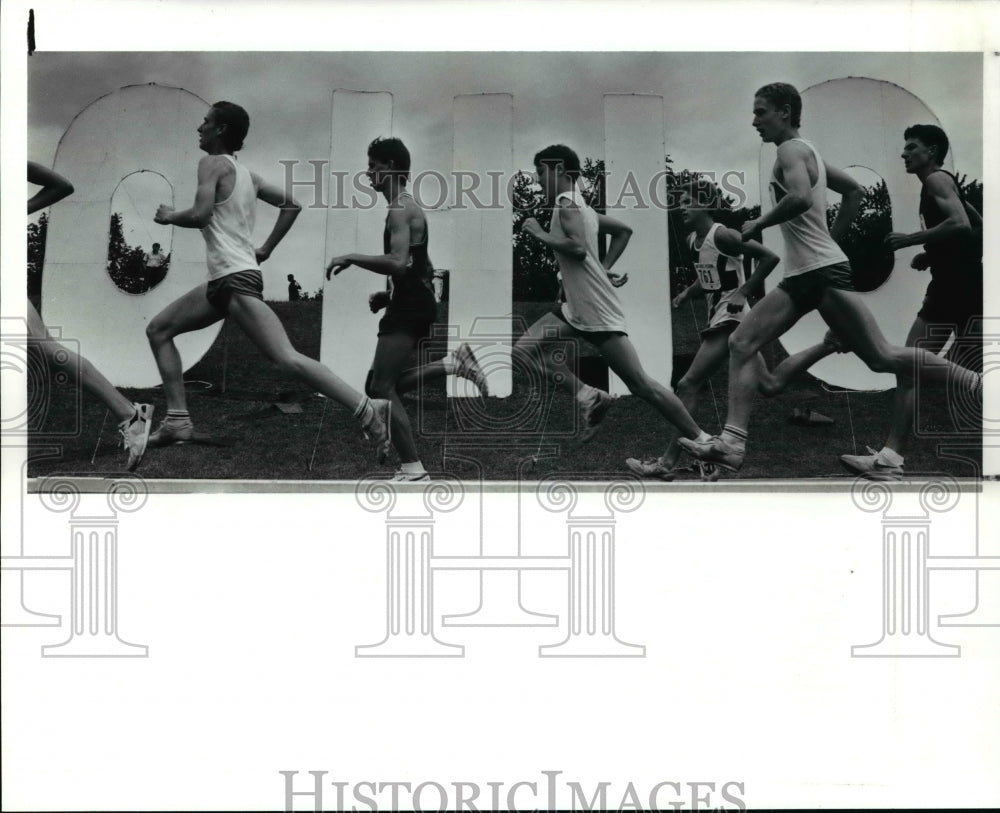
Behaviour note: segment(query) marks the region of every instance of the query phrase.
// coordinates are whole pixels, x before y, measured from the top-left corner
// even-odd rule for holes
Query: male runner
[[[848,348],[857,354],[873,371],[894,373],[898,380],[912,380],[918,363],[927,381],[951,382],[954,386],[981,394],[982,377],[925,351],[889,345],[859,294],[853,290],[848,260],[835,241],[845,234],[864,197],[860,185],[842,170],[825,165],[813,145],[799,136],[802,103],[796,88],[783,82],[761,87],[755,95],[753,125],[763,141],[777,144],[778,149],[769,189],[774,206],[766,215],[743,224],[743,241],[759,238],[763,229],[779,224],[786,246],[784,280],[752,309],[730,338],[730,382],[728,420],[721,435],[700,443],[680,438],[681,447],[693,455],[735,471],[743,465],[750,415],[758,383],[754,355],[762,346],[782,335],[804,315],[815,308]],[[826,223],[826,186],[842,195],[842,204],[831,230]]]
[[[755,240],[743,242],[740,233],[715,221],[716,214],[722,207],[722,197],[717,187],[705,179],[699,179],[681,195],[680,202],[684,224],[690,231],[688,246],[695,259],[696,280],[672,300],[674,309],[692,297],[708,296],[708,325],[701,333],[702,341],[688,370],[677,384],[675,392],[689,412],[693,410],[702,387],[728,358],[730,337],[748,311],[747,298],[750,293],[762,289],[764,280],[778,264],[780,258]],[[830,331],[824,341],[786,359],[771,373],[760,353],[755,354],[759,391],[766,396],[779,395],[795,376],[826,356],[843,350]],[[676,467],[681,450],[675,439],[661,457],[641,461],[632,457],[625,461],[629,469],[640,476],[672,481],[679,471]],[[697,460],[697,468],[703,480],[718,480],[718,471],[714,465]],[[758,261],[749,281],[744,279],[743,262],[744,253]]]
[[[51,370],[61,371],[86,391],[101,400],[116,417],[125,448],[128,452],[127,469],[134,471],[143,459],[150,432],[153,410],[152,405],[130,402],[85,358],[57,343],[51,336],[34,306],[29,301],[27,320],[29,347],[38,348]],[[28,200],[28,215],[49,206],[73,193],[74,188],[68,180],[54,171],[34,162],[28,161],[28,182],[44,187]]]
[[[392,404],[393,443],[401,459],[401,467],[392,479],[396,481],[428,481],[429,476],[418,456],[411,426],[399,394],[417,387],[423,381],[453,373],[473,381],[484,396],[488,395],[486,379],[467,344],[462,344],[450,361],[440,360],[418,368],[410,367],[413,353],[421,339],[428,337],[436,317],[436,302],[432,282],[434,270],[428,254],[428,227],[425,213],[406,188],[411,162],[409,151],[399,138],[377,138],[369,145],[367,174],[372,187],[384,197],[388,204],[382,255],[345,254],[334,257],[327,265],[327,279],[353,265],[387,277],[391,290],[371,294],[369,305],[374,314],[385,307],[386,313],[379,322],[377,346],[365,390],[371,395],[389,400]]]
[[[230,102],[218,102],[211,107],[198,129],[200,148],[208,154],[199,161],[197,190],[193,207],[180,212],[161,204],[154,219],[157,223],[200,229],[206,242],[209,279],[167,306],[147,326],[147,336],[163,381],[168,416],[149,440],[154,446],[181,443],[194,439],[194,428],[187,409],[181,358],[173,340],[176,336],[206,327],[226,317],[233,319],[260,351],[283,372],[301,379],[315,389],[352,410],[368,437],[376,443],[378,461],[384,457],[390,442],[390,403],[383,400],[372,400],[354,390],[321,363],[294,350],[277,315],[262,301],[263,282],[259,264],[268,258],[296,219],[301,207],[285,191],[267,183],[237,162],[232,154],[241,148],[250,125],[246,110]],[[261,247],[254,249],[252,241],[257,198],[281,210],[272,231]]]
[[[565,364],[544,351],[551,342],[583,339],[594,345],[611,368],[623,381],[631,393],[646,401],[686,436],[708,440],[709,435],[701,432],[678,398],[669,390],[647,375],[627,334],[624,315],[608,273],[625,249],[631,237],[631,228],[615,219],[597,213],[586,204],[575,183],[581,171],[579,158],[573,150],[563,145],[553,145],[534,155],[534,164],[546,202],[554,208],[549,232],[544,231],[535,218],[525,219],[521,229],[554,251],[562,277],[565,300],[534,323],[516,343],[514,351],[526,365],[540,365],[535,352],[540,352],[542,369],[564,388],[574,393],[579,406],[582,426],[581,440],[590,440],[614,399],[609,393],[582,383]],[[598,243],[608,234],[611,238],[603,263],[599,260]]]
[[[983,315],[981,215],[964,199],[956,177],[941,168],[950,146],[944,130],[934,125],[913,125],[905,130],[902,157],[907,173],[916,175],[922,183],[919,211],[923,229],[911,234],[892,232],[884,242],[893,251],[923,243],[924,251],[913,258],[910,266],[918,271],[930,268],[931,278],[925,298],[906,339],[906,347],[917,345],[933,353],[940,353],[953,332],[957,339],[965,339],[973,333],[974,320]],[[914,404],[914,389],[912,380],[900,379],[895,392],[889,435],[879,452],[869,448],[869,455],[844,455],[839,459],[849,471],[874,479],[900,479],[903,475],[904,453],[912,428]],[[982,361],[974,352],[970,367]]]

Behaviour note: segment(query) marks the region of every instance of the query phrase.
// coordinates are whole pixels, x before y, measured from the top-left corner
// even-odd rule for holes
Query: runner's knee
[[[168,340],[172,337],[167,328],[166,321],[157,316],[152,319],[147,325],[145,331],[147,339],[150,344],[159,344]]]
[[[905,374],[906,370],[902,369],[907,365],[901,363],[896,357],[891,348],[885,348],[873,347],[861,357],[862,359],[872,372],[883,373],[892,373]]]
[[[784,386],[778,383],[778,381],[772,378],[761,378],[758,382],[758,390],[761,395],[770,398],[778,395],[784,390]]]
[[[741,360],[748,358],[757,352],[758,348],[754,339],[746,334],[743,334],[738,330],[731,334],[728,340],[728,345],[731,359],[734,357]]]

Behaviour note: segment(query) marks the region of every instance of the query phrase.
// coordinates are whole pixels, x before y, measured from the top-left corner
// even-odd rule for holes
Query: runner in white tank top
[[[257,192],[251,172],[245,167],[237,163],[232,155],[224,154],[220,157],[232,165],[235,175],[231,193],[225,199],[214,204],[211,218],[201,232],[206,244],[209,279],[214,280],[233,273],[251,270],[259,270],[255,249],[252,240],[255,223]]]
[[[812,153],[816,168],[816,180],[811,189],[810,207],[795,218],[779,223],[785,246],[785,263],[783,271],[784,277],[788,278],[820,268],[846,262],[848,258],[831,236],[827,223],[827,177],[825,164],[813,145],[804,138],[792,138],[789,142],[805,145]],[[779,165],[774,165],[768,189],[772,207],[776,207],[789,191],[778,177]]]
[[[562,312],[567,322],[580,331],[613,331],[626,332],[625,317],[616,293],[599,258],[598,250],[599,228],[598,214],[586,204],[576,187],[571,191],[562,193],[557,196],[549,233],[556,239],[567,239],[559,214],[564,201],[576,208],[581,213],[586,251],[581,259],[559,252],[555,254],[562,278],[563,287],[566,301],[562,304]]]
[[[893,346],[886,341],[860,295],[854,291],[849,264],[840,259],[832,244],[845,235],[863,200],[863,188],[844,171],[825,165],[815,149],[799,136],[802,103],[796,88],[783,82],[760,87],[754,98],[753,123],[763,141],[778,145],[771,189],[781,194],[774,207],[759,219],[747,221],[741,230],[744,241],[759,238],[763,228],[782,225],[788,256],[795,259],[781,283],[758,303],[730,338],[730,382],[728,419],[721,435],[702,443],[679,441],[685,450],[702,459],[735,471],[743,465],[750,416],[757,387],[755,354],[764,345],[785,333],[806,313],[816,308],[837,337],[872,369],[909,380],[919,368],[922,382],[950,383],[960,391],[981,392],[982,376],[961,368],[925,351]],[[824,237],[827,187],[843,196],[828,242]]]
[[[629,243],[631,229],[621,222],[595,212],[576,193],[576,181],[580,173],[580,162],[575,152],[564,145],[553,145],[535,155],[534,163],[547,203],[553,207],[551,228],[547,233],[534,218],[527,218],[522,225],[522,231],[552,249],[559,263],[566,300],[532,325],[514,346],[515,361],[526,367],[539,369],[559,385],[575,394],[580,408],[581,440],[590,439],[614,400],[610,394],[582,383],[567,366],[545,348],[554,341],[585,339],[596,347],[609,366],[624,382],[631,392],[646,401],[686,435],[696,438],[701,434],[679,400],[671,391],[647,376],[625,331],[625,319],[607,274]],[[598,259],[598,244],[605,234],[612,237],[602,264]]]
[[[206,242],[209,279],[166,307],[148,324],[147,336],[163,381],[168,416],[148,440],[152,447],[198,441],[187,407],[182,362],[174,340],[176,336],[206,327],[229,316],[270,361],[287,374],[303,380],[315,390],[351,409],[370,439],[376,441],[378,461],[384,458],[390,443],[390,403],[385,399],[371,399],[355,391],[319,362],[294,350],[277,315],[263,302],[263,284],[259,264],[268,258],[296,219],[301,207],[283,190],[260,179],[234,161],[233,152],[240,149],[250,124],[245,110],[229,102],[219,102],[212,106],[198,130],[200,148],[208,154],[199,161],[197,194],[192,208],[180,212],[161,204],[154,219],[157,223],[201,230]],[[252,240],[257,198],[279,209],[278,220],[262,246],[255,249]]]
[[[708,300],[708,325],[701,333],[702,341],[690,366],[676,386],[676,393],[688,411],[693,412],[701,389],[721,367],[729,355],[729,337],[749,311],[746,300],[749,293],[762,288],[763,281],[779,263],[777,255],[756,241],[742,242],[740,234],[714,221],[716,214],[722,207],[722,197],[717,187],[705,179],[699,179],[680,198],[685,227],[692,229],[688,245],[692,252],[691,261],[697,274],[694,282],[672,300],[675,309],[693,297],[706,296]],[[820,359],[840,349],[829,335],[827,340],[786,359],[770,373],[760,353],[756,354],[758,384],[761,394],[772,396],[782,393],[792,379]],[[643,460],[632,458],[625,460],[629,469],[640,476],[672,481],[679,474],[693,469],[676,467],[681,448],[675,439],[660,457]],[[693,471],[704,480],[717,480],[719,475],[717,466],[699,460]],[[756,268],[749,281],[744,280],[742,256],[745,254],[756,260]]]

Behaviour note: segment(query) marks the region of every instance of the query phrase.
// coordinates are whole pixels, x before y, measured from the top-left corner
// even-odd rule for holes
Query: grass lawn
[[[190,383],[189,405],[199,430],[236,441],[230,446],[186,445],[149,451],[138,473],[146,479],[347,480],[394,471],[395,460],[375,472],[372,452],[346,408],[311,394],[306,387],[277,373],[238,330],[225,326],[214,346],[185,376]],[[582,479],[608,479],[625,475],[624,458],[660,454],[671,434],[668,426],[651,407],[633,397],[620,398],[595,437],[585,445],[573,440],[573,400],[561,393],[531,391],[517,376],[509,399],[447,399],[443,380],[425,388],[421,404],[415,392],[404,397],[410,417],[419,430],[417,443],[425,467],[471,479],[508,480],[537,478],[553,472],[572,474]],[[806,374],[779,398],[759,401],[754,414],[747,462],[738,474],[724,474],[725,479],[849,478],[836,459],[843,453],[864,453],[864,445],[881,446],[888,423],[892,393],[834,393]],[[50,381],[52,397],[42,428],[29,439],[33,454],[28,476],[53,474],[110,475],[123,471],[124,461],[114,422],[102,404],[84,396],[80,421],[73,416],[79,399],[69,386]],[[956,435],[943,390],[921,393],[921,437],[915,438],[907,455],[906,470],[915,475],[946,473],[959,477],[977,477],[980,452],[978,435]],[[321,302],[270,303],[285,326],[294,345],[309,356],[319,357]],[[726,411],[727,374],[721,370],[702,394],[693,417],[709,431],[717,431]],[[675,377],[687,366],[699,343],[694,314],[683,309],[674,313]],[[808,406],[834,419],[832,426],[805,428],[787,423],[795,406]],[[165,409],[160,389],[126,391],[131,399],[155,404],[157,425]],[[515,303],[514,314],[529,323],[550,306],[545,303]],[[517,428],[538,419],[540,404],[550,407],[544,433],[529,432],[519,435]],[[961,460],[937,455],[941,443],[975,445]],[[765,348],[765,358],[772,367],[785,356],[779,346]],[[299,403],[302,412],[285,414],[275,403]],[[525,460],[536,454],[541,458],[531,471],[523,471]],[[430,349],[432,358],[445,353],[443,339]],[[57,455],[42,457],[45,447],[60,446]],[[484,419],[502,429],[483,433]],[[448,310],[442,306],[440,316],[446,323]],[[590,348],[583,349],[585,359],[595,354]]]

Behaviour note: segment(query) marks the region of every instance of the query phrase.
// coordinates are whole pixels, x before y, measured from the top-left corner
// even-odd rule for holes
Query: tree
[[[883,180],[872,186],[864,187],[864,196],[858,213],[840,244],[851,265],[853,282],[856,290],[863,292],[875,290],[883,284],[891,273],[894,265],[894,254],[885,247],[884,239],[892,230],[892,218],[891,205],[887,187]],[[827,215],[828,227],[832,225],[841,206],[839,202],[828,207]]]
[[[967,202],[971,204],[982,216],[983,213],[983,200],[984,188],[982,182],[976,180],[966,181],[967,175],[963,175],[961,178],[957,179],[959,187]]]
[[[519,172],[515,177],[512,191],[513,205],[513,300],[518,301],[538,301],[555,300],[558,291],[557,266],[553,254],[539,242],[521,231],[522,224],[529,218],[535,217],[543,228],[548,229],[551,221],[551,209],[545,206],[537,193],[536,186],[531,175]]]
[[[27,293],[29,300],[36,308],[40,309],[41,290],[48,220],[48,214],[43,212],[37,223],[29,223],[27,229]]]

